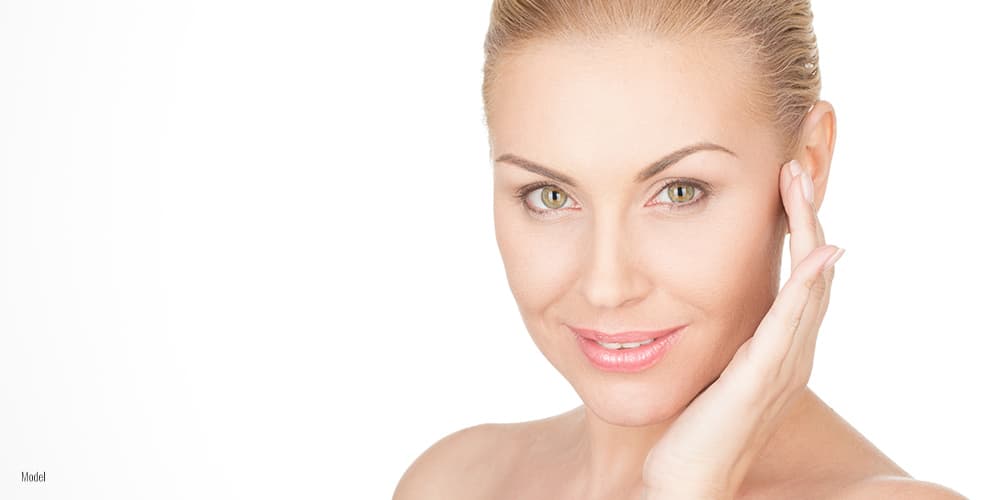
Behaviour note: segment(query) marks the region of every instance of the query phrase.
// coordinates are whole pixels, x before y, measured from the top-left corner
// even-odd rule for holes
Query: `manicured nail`
[[[799,177],[801,183],[803,195],[806,200],[811,204],[813,203],[813,183],[811,177],[808,172],[803,172]]]
[[[793,178],[799,175],[802,171],[801,165],[794,159],[790,161],[790,170],[793,176]]]
[[[838,248],[826,261],[823,267],[823,271],[827,270],[835,264],[845,252],[845,248]]]

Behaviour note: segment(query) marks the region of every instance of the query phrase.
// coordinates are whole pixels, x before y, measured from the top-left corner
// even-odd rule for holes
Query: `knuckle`
[[[792,333],[796,332],[801,323],[802,317],[802,311],[798,311],[789,319],[788,328],[788,332]]]
[[[826,275],[822,272],[821,272],[810,277],[805,280],[803,286],[808,290],[810,294],[815,294],[822,295],[826,290],[828,284]]]
[[[821,273],[814,279],[812,284],[811,291],[814,295],[821,296],[824,294],[828,286],[826,276]]]

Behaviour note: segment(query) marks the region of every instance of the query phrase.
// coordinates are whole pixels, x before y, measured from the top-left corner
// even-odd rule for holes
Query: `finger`
[[[822,273],[825,285],[823,297],[820,302],[820,306],[816,316],[813,320],[815,326],[806,332],[801,339],[796,339],[796,342],[802,342],[802,347],[793,346],[791,349],[799,351],[799,355],[810,370],[815,353],[817,340],[819,334],[819,330],[828,308],[833,282],[835,265],[830,265],[829,269]],[[844,249],[840,248],[831,258],[835,263],[844,253]]]
[[[823,272],[824,277],[827,284],[826,289],[826,293],[823,299],[823,305],[820,314],[820,322],[825,315],[828,305],[835,272],[835,266],[831,265],[828,269]],[[818,215],[817,218],[816,228],[818,232],[818,244],[825,245],[825,236],[822,224],[818,222]],[[812,335],[812,346],[808,348],[810,352],[815,352],[815,347],[816,335]],[[843,255],[843,250],[841,250],[841,256]],[[841,258],[837,256],[834,260]],[[816,333],[818,335],[818,329]]]
[[[814,346],[814,340],[817,336],[827,295],[830,287],[823,272],[818,272],[812,281],[807,294],[808,296],[802,311],[797,320],[793,320],[792,338],[788,353],[781,361],[776,377],[782,383],[782,387],[797,389],[805,385],[811,373],[814,355],[814,348],[810,351],[810,346]]]
[[[781,194],[788,222],[790,237],[791,268],[795,268],[807,255],[815,249],[826,244],[824,235],[820,226],[817,214],[812,203],[805,199],[803,183],[810,184],[809,173],[803,169],[800,163],[793,159],[784,166],[782,170]],[[795,169],[801,170],[797,176],[792,173]]]
[[[796,332],[806,318],[807,313],[814,314],[813,310],[806,311],[810,301],[817,302],[822,301],[822,295],[816,296],[812,290],[815,284],[822,278],[821,271],[823,264],[838,248],[832,245],[826,245],[812,251],[793,270],[788,280],[779,292],[772,306],[761,321],[755,333],[748,341],[745,352],[749,366],[759,374],[764,376],[764,383],[774,381],[793,344]]]
[[[828,285],[827,288],[827,293],[824,299],[824,305],[823,310],[825,314],[826,304],[829,300],[830,290],[834,276],[834,267],[830,266],[829,268],[822,272]],[[819,241],[821,245],[825,245],[825,238],[823,234],[823,229],[821,224],[817,223],[817,227],[819,235]],[[838,256],[835,260],[840,258]]]
[[[822,273],[824,284],[822,298],[814,320],[815,326],[811,328],[804,328],[797,334],[791,349],[799,354],[790,357],[801,359],[799,363],[811,370],[819,328],[827,311],[835,269],[832,265]],[[800,247],[811,245],[821,246],[826,244],[824,230],[813,205],[808,202],[797,206],[809,206],[810,210],[803,210],[799,212],[807,221],[799,226],[805,226],[806,230],[792,231],[790,242],[793,263],[796,262],[795,257],[801,254]],[[791,194],[795,190],[800,196],[804,191],[802,184],[804,176],[808,176],[809,172],[803,171],[797,176],[788,175],[784,185]],[[839,254],[831,259],[836,260],[844,253],[840,249]],[[789,175],[793,169],[789,161]],[[812,240],[813,230],[815,231],[815,240]]]
[[[792,162],[796,163],[800,171],[803,165],[797,160],[793,159],[784,165],[781,177],[781,186],[783,194],[789,201],[786,207],[786,214],[797,208],[803,208],[794,212],[800,216],[794,217],[789,214],[789,231],[792,235],[789,243],[793,269],[801,260],[800,256],[804,253],[808,253],[804,249],[808,248],[809,253],[816,248],[826,245],[826,236],[814,206],[805,199],[801,176],[809,173],[801,170],[798,176],[793,173]],[[828,284],[833,282],[833,267],[823,273]],[[823,310],[825,313],[827,301],[829,303],[829,286],[827,286],[827,292],[823,299]],[[815,234],[815,238],[811,237]]]

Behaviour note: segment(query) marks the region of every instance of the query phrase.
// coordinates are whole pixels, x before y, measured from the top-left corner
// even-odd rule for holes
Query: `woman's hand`
[[[789,222],[792,273],[752,337],[741,346],[718,379],[698,396],[677,418],[648,454],[642,473],[647,500],[732,499],[755,457],[773,433],[784,410],[802,394],[811,373],[818,329],[827,308],[833,275],[833,267],[824,269],[824,264],[832,265],[844,251],[826,242],[811,200],[812,182],[808,173],[796,176],[802,169],[796,160],[784,165],[780,174],[780,191]]]

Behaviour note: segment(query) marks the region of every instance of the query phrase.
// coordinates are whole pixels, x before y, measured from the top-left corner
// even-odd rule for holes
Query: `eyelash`
[[[658,206],[665,205],[669,207],[664,210],[670,211],[685,210],[699,204],[711,195],[711,191],[707,186],[700,182],[692,179],[680,178],[682,179],[669,179],[663,182],[663,186],[655,193],[654,198],[659,196],[663,191],[672,186],[678,184],[684,184],[693,186],[698,192],[697,197],[692,201],[680,204],[676,203],[661,203],[655,204]],[[515,193],[514,197],[519,200],[523,207],[533,213],[544,218],[551,217],[553,213],[562,209],[539,210],[532,207],[527,203],[527,196],[539,188],[551,186],[558,189],[558,186],[547,182],[537,182],[522,187]]]

